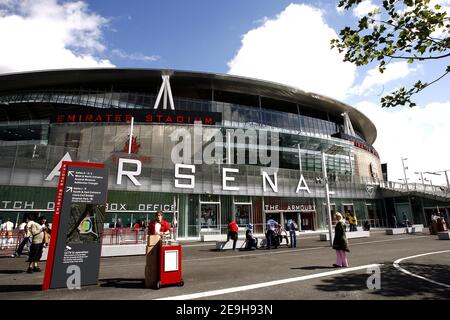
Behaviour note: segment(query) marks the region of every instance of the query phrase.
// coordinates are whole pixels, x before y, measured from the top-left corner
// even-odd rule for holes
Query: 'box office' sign
[[[43,289],[67,287],[71,289],[83,285],[97,284],[101,251],[101,244],[107,197],[108,175],[108,169],[101,164],[62,161],[60,177],[57,189],[49,250],[43,285]]]

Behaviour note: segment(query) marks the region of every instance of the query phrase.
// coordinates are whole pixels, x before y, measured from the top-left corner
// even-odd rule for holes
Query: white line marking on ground
[[[381,264],[369,264],[371,265],[366,265],[349,268],[339,269],[332,271],[325,272],[304,276],[297,277],[278,280],[248,285],[217,290],[201,292],[197,293],[175,296],[155,299],[156,300],[182,300],[195,299],[226,294],[243,291],[251,290],[294,282],[303,281],[307,280],[350,272],[358,270],[372,268],[381,266]]]
[[[413,273],[399,266],[400,262],[404,260],[406,260],[424,256],[436,254],[445,253],[450,252],[450,250],[446,250],[442,251],[432,252],[403,258],[396,260],[393,264],[395,268],[404,273],[409,275],[429,282],[435,284],[448,288],[450,288],[450,285],[438,282],[424,277]]]
[[[299,249],[284,250],[273,252],[256,253],[252,254],[232,255],[228,256],[212,257],[192,259],[183,260],[183,262],[201,261],[210,260],[222,259],[235,258],[247,257],[264,255],[266,256],[268,255],[283,254],[295,252],[315,250],[322,249],[328,249],[332,248],[328,245],[324,246],[311,248]],[[350,243],[350,247],[357,245],[377,243],[383,242],[400,241],[398,240],[415,239],[422,238],[428,236],[421,236],[413,238],[409,237],[393,239],[385,240],[379,240],[366,242]],[[265,249],[260,249],[263,250]]]

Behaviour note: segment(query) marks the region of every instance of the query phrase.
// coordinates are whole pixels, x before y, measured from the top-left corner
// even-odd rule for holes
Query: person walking
[[[292,248],[296,248],[297,244],[296,239],[296,230],[298,230],[298,226],[294,220],[293,219],[289,219],[291,220],[288,220],[287,229],[289,232],[291,247]]]
[[[236,222],[234,220],[230,219],[227,221],[229,222],[228,224],[227,243],[231,238],[233,241],[233,251],[237,250],[236,249],[236,245],[238,238],[238,226]]]
[[[27,271],[27,273],[39,272],[42,270],[38,267],[38,263],[40,260],[42,255],[44,243],[44,232],[46,228],[44,225],[42,217],[40,217],[37,222],[32,221],[29,228],[32,238],[32,243],[30,247],[29,257],[27,261],[29,264]]]
[[[336,250],[336,263],[332,265],[335,267],[348,267],[347,252],[350,252],[348,245],[348,241],[346,236],[345,227],[345,221],[340,213],[337,211],[335,215],[336,219],[335,233],[333,243],[333,249]]]
[[[356,216],[353,212],[349,210],[347,215],[347,219],[349,223],[350,227],[349,230],[350,232],[357,231],[357,220]]]
[[[22,236],[23,237],[21,242],[17,249],[12,255],[12,257],[20,257],[22,254],[24,248],[28,243],[28,250],[30,249],[31,243],[31,234],[29,229],[30,223],[33,219],[29,217],[27,217],[25,222],[22,223],[19,227],[19,231],[21,232]]]

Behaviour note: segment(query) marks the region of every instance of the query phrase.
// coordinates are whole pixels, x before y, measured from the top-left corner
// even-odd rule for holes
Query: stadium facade
[[[226,233],[227,219],[234,218],[241,227],[252,222],[261,233],[268,215],[282,222],[292,219],[297,221],[302,230],[315,230],[327,227],[326,198],[322,158],[325,162],[331,192],[330,199],[332,211],[353,211],[361,223],[368,219],[373,227],[387,225],[391,214],[379,185],[384,181],[379,156],[373,146],[377,133],[374,124],[362,113],[348,105],[321,95],[304,92],[298,89],[275,83],[228,75],[166,70],[115,69],[90,69],[86,70],[60,70],[0,75],[0,216],[19,220],[24,213],[35,211],[52,217],[59,166],[62,159],[106,164],[109,169],[108,216],[109,226],[115,226],[119,218],[128,227],[136,221],[148,221],[156,210],[163,210],[169,222],[176,214],[179,238],[198,238],[205,234]],[[405,210],[416,223],[425,223],[424,206],[415,213],[410,199],[406,199],[410,210]],[[393,203],[396,209],[402,201]]]

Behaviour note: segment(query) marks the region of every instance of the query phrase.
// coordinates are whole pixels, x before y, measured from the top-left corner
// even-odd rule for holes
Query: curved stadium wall
[[[263,232],[264,221],[270,216],[282,222],[295,218],[303,230],[314,230],[326,227],[325,198],[322,169],[322,152],[326,153],[326,166],[333,195],[331,200],[333,211],[355,211],[360,221],[370,220],[373,225],[384,224],[381,203],[375,187],[370,186],[381,179],[381,167],[377,151],[371,146],[376,136],[376,129],[370,120],[352,107],[331,99],[277,84],[252,79],[223,75],[162,70],[101,69],[97,70],[64,70],[5,75],[0,77],[0,215],[14,218],[31,210],[52,213],[57,174],[55,169],[62,158],[78,161],[105,163],[109,169],[108,219],[111,225],[120,218],[127,226],[138,220],[147,222],[157,210],[164,210],[169,221],[175,213],[179,223],[178,238],[199,238],[202,234],[226,233],[227,218],[236,218],[241,227],[253,222],[257,232]],[[346,132],[343,113],[347,113],[355,131],[354,135]],[[134,121],[133,138],[129,138],[132,116]],[[170,76],[165,86],[162,75]]]

